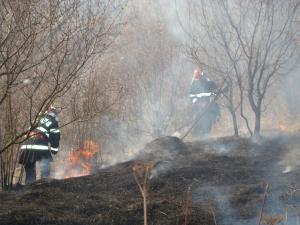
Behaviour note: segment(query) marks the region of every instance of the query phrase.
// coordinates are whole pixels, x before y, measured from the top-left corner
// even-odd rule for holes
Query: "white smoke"
[[[281,156],[281,159],[278,164],[279,167],[282,168],[282,173],[288,173],[298,169],[300,169],[300,150],[299,152],[300,147],[298,144],[294,143],[290,143],[288,146],[288,149],[287,149],[285,154]]]
[[[149,178],[150,179],[156,178],[160,176],[162,176],[170,170],[171,166],[171,162],[167,161],[160,161],[162,162],[158,162],[151,171]]]

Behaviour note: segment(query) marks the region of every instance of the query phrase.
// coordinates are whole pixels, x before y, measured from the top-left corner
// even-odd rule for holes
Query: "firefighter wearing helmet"
[[[196,117],[195,121],[197,121],[195,126],[192,131],[192,136],[197,138],[206,136],[211,130],[213,125],[216,121],[220,114],[218,105],[215,100],[217,95],[217,86],[215,82],[206,77],[206,76],[203,72],[199,66],[193,71],[193,77],[191,86],[189,96],[192,101],[193,105],[193,111]]]
[[[202,93],[216,92],[217,87],[216,83],[208,78],[206,76],[203,72],[200,67],[198,67],[194,69],[192,83],[190,91],[190,95],[196,95]]]
[[[50,163],[53,161],[52,154],[57,154],[59,146],[60,138],[60,130],[59,130],[57,117],[58,111],[52,104],[39,120],[37,127],[32,131],[27,134],[28,138],[21,146],[21,152],[19,160],[19,163],[23,165],[25,169],[26,175],[25,184],[30,184],[36,180],[36,162],[39,161],[40,162],[41,172],[42,178],[47,178],[50,174]]]

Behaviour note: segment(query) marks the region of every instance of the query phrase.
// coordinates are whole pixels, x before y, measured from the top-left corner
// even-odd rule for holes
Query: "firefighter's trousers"
[[[25,184],[29,184],[35,181],[36,181],[36,162],[28,162],[24,165],[26,174]],[[50,175],[50,160],[48,159],[43,159],[40,161],[41,177],[44,178],[48,178]]]

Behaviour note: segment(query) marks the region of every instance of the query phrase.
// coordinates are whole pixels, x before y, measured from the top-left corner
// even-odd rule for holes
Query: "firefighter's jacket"
[[[193,80],[192,83],[190,91],[190,94],[196,94],[203,93],[212,92],[216,91],[217,87],[217,85],[212,81],[207,78],[203,77],[205,78],[197,79]]]
[[[44,158],[53,161],[51,154],[56,154],[58,151],[60,139],[60,131],[58,126],[58,122],[54,114],[45,114],[39,121],[38,126],[33,131],[28,134],[30,136],[21,146],[21,153],[19,163],[24,164],[28,162],[33,162],[38,161]]]

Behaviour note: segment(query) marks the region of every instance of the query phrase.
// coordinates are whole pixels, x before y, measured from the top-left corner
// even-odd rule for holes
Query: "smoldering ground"
[[[139,202],[140,198],[138,189],[132,177],[132,161],[138,156],[143,155],[143,159],[158,161],[150,176],[151,195],[150,208],[151,220],[156,224],[175,224],[183,220],[182,209],[184,205],[184,194],[190,185],[192,201],[190,210],[191,224],[214,224],[212,212],[208,203],[210,199],[218,224],[256,224],[266,182],[270,184],[270,188],[266,205],[266,213],[282,214],[281,208],[290,203],[297,205],[298,187],[298,166],[293,166],[294,170],[284,176],[281,169],[276,168],[278,161],[286,165],[297,163],[285,159],[284,155],[287,149],[297,149],[292,146],[287,147],[281,143],[269,140],[258,143],[246,138],[225,138],[183,143],[186,147],[184,151],[172,149],[173,142],[165,144],[150,143],[152,139],[172,134],[181,126],[187,122],[190,116],[182,102],[188,102],[187,96],[192,66],[177,66],[173,64],[184,63],[181,56],[177,58],[169,58],[171,63],[165,62],[161,68],[154,59],[161,59],[155,54],[149,57],[149,53],[135,55],[136,51],[131,52],[123,49],[123,54],[128,54],[123,63],[127,66],[118,68],[126,73],[132,74],[137,71],[134,78],[144,84],[150,84],[134,89],[138,93],[137,106],[130,113],[135,116],[126,121],[118,118],[100,117],[99,127],[92,132],[101,133],[94,136],[102,141],[100,145],[104,162],[108,167],[103,170],[96,170],[94,175],[83,178],[71,179],[33,185],[34,193],[30,193],[21,200],[13,197],[4,198],[9,207],[14,208],[16,202],[22,206],[26,207],[24,200],[32,195],[38,195],[37,201],[45,202],[53,214],[44,216],[44,224],[75,224],[135,224],[142,223],[142,206]],[[7,224],[12,221],[18,221],[14,224],[22,223],[22,218],[28,225],[35,223],[24,219],[26,210],[16,210],[17,218],[0,206],[1,224]],[[146,33],[137,36],[135,40],[144,40],[137,44],[142,44],[148,49],[158,49],[169,41],[153,44],[157,29],[152,32],[147,32],[147,39],[142,39]],[[143,74],[151,79],[142,80],[139,75]],[[287,158],[295,159],[293,150],[288,150],[292,153]],[[31,206],[35,210],[39,202],[33,202]],[[152,80],[158,77],[157,82],[163,79],[164,83],[157,83]],[[58,212],[68,212],[66,218]],[[147,62],[148,67],[143,67],[143,62]],[[142,147],[149,142],[148,148]],[[175,85],[185,83],[181,86]],[[186,77],[181,74],[188,74]]]
[[[268,215],[276,216],[287,215],[288,221],[294,222],[297,218],[295,209],[299,206],[300,195],[299,188],[300,183],[299,168],[285,174],[276,166],[287,150],[290,143],[299,143],[299,136],[294,138],[288,138],[283,141],[278,138],[267,138],[259,142],[246,138],[221,138],[207,141],[187,142],[181,143],[175,137],[156,140],[148,144],[147,148],[149,152],[145,161],[156,160],[163,162],[155,167],[149,184],[149,222],[165,224],[176,224],[176,221],[183,222],[185,217],[183,211],[187,203],[186,198],[189,189],[189,200],[188,207],[190,224],[215,224],[214,219],[220,224],[257,224],[266,185],[268,182],[269,188],[264,209],[265,220]],[[135,161],[130,161],[96,171],[93,175],[77,178],[71,178],[63,180],[42,180],[21,189],[21,193],[0,194],[0,200],[6,204],[0,204],[0,220],[1,224],[80,224],[137,224],[142,222],[143,214],[143,207],[138,187],[133,177],[132,171]],[[28,199],[30,199],[30,213],[28,213]],[[288,209],[287,214],[284,214],[284,208]]]

